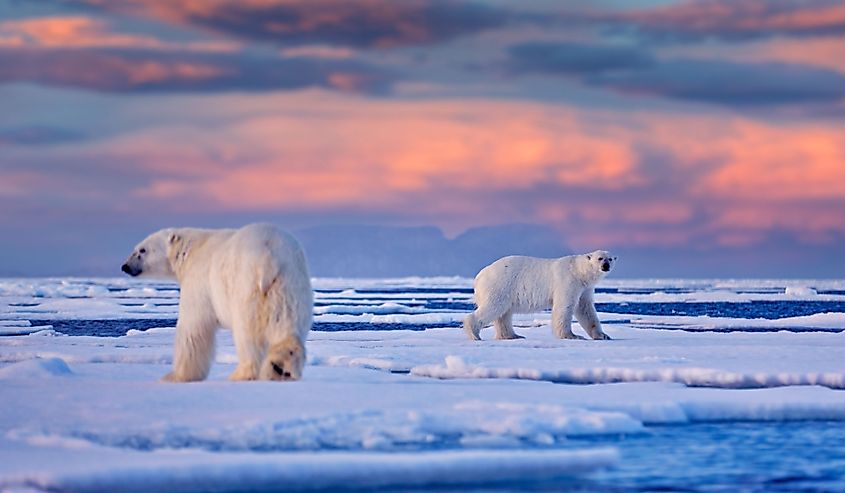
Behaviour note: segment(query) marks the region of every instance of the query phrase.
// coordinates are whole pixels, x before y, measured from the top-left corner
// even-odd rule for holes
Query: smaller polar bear
[[[572,332],[571,327],[573,312],[581,325],[593,339],[611,339],[603,332],[594,306],[593,297],[594,286],[610,271],[616,259],[606,251],[600,250],[591,253],[551,259],[522,256],[508,256],[494,262],[480,271],[474,282],[474,297],[478,308],[464,319],[464,329],[470,340],[480,340],[480,329],[491,322],[495,323],[495,339],[514,339],[523,338],[513,331],[512,318],[513,313],[528,313],[552,308],[552,328],[556,337],[570,339],[584,339]]]
[[[239,363],[231,376],[230,380],[298,380],[301,376],[306,357],[305,342],[312,324],[313,310],[313,294],[304,254],[295,238],[271,225],[254,224],[238,229],[210,229],[176,228],[158,230],[139,243],[121,268],[128,275],[177,278],[181,289],[172,371],[163,380],[180,382],[202,380],[207,377],[213,359],[216,330],[221,326],[232,330]]]

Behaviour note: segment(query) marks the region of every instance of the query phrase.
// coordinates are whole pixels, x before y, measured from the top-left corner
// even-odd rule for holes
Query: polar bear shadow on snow
[[[177,279],[180,285],[180,304],[176,330],[172,371],[163,378],[168,381],[195,381],[207,378],[214,355],[217,327],[232,329],[239,364],[230,376],[230,380],[297,380],[301,377],[306,358],[305,342],[313,319],[313,294],[304,253],[295,238],[271,225],[252,224],[239,229],[168,228],[155,232],[139,243],[123,265],[122,270],[129,275]]]
[[[464,329],[470,340],[480,340],[480,329],[493,322],[496,339],[522,339],[513,329],[512,318],[514,313],[530,313],[552,308],[552,330],[559,339],[584,339],[571,331],[573,313],[580,324],[592,339],[611,339],[602,330],[594,305],[594,287],[612,268],[617,258],[606,251],[598,250],[591,253],[550,259],[522,256],[510,256],[499,259],[481,270],[474,280],[474,295],[477,309],[464,319]]]

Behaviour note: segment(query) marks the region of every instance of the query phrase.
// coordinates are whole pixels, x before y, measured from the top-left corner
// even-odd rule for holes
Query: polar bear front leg
[[[590,336],[593,340],[610,340],[611,338],[602,331],[600,322],[594,306],[593,293],[593,289],[585,289],[579,299],[575,312],[576,318],[581,326]]]
[[[571,326],[575,303],[575,296],[569,292],[556,294],[553,301],[552,312],[552,328],[554,333],[558,338],[565,339],[584,339],[584,337],[573,334]]]
[[[203,306],[199,312],[191,308],[191,304],[182,302],[180,306],[179,318],[177,322],[172,371],[161,380],[172,382],[186,382],[204,380],[209,372],[215,349],[215,339],[217,327],[217,321],[208,315],[211,311]]]

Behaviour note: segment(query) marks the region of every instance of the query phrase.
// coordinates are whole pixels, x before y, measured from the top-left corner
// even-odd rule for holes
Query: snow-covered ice
[[[483,342],[471,343],[457,326],[471,303],[471,280],[456,278],[388,280],[317,279],[317,322],[357,322],[357,330],[312,331],[308,342],[309,365],[301,382],[227,382],[237,360],[229,332],[219,333],[216,361],[208,381],[190,384],[159,383],[172,359],[173,326],[127,331],[121,337],[74,336],[73,327],[90,321],[163,320],[174,318],[179,293],[173,285],[132,280],[0,280],[0,434],[0,490],[123,491],[179,490],[337,489],[484,486],[589,475],[627,460],[618,445],[592,445],[583,437],[648,436],[655,425],[691,426],[696,423],[747,422],[845,421],[845,313],[823,312],[799,317],[731,318],[599,313],[611,341],[556,340],[550,332],[548,312],[517,317],[516,330],[526,339],[494,342],[490,327],[482,331]],[[841,302],[845,297],[843,281],[615,281],[600,285],[601,295],[622,303],[649,297],[752,304],[757,300]],[[718,332],[725,326],[762,327],[768,332]],[[63,330],[32,324],[43,319]],[[377,324],[391,324],[404,330],[385,330]]]

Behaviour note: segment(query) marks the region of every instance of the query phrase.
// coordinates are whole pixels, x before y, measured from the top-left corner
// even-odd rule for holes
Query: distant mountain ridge
[[[498,258],[512,254],[553,257],[571,254],[570,249],[564,243],[557,232],[547,227],[524,224],[507,225],[472,228],[453,239],[446,238],[442,231],[435,227],[351,226],[346,225],[314,227],[295,231],[307,254],[312,276],[383,277],[458,275],[472,277],[483,267]]]

